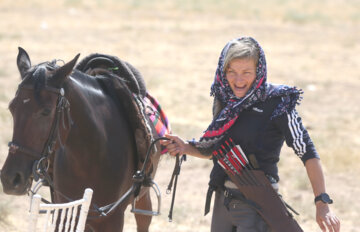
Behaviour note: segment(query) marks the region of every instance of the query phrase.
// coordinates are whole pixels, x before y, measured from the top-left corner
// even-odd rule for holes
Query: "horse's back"
[[[127,85],[132,92],[136,94],[140,94],[140,96],[145,97],[146,93],[146,87],[144,79],[139,71],[132,65],[127,62],[122,60],[117,57],[104,54],[95,53],[88,56],[83,59],[79,63],[75,68],[80,71],[86,73],[90,75],[97,75],[99,70],[105,72],[106,70],[107,74],[112,73],[119,77],[123,78],[127,81]]]

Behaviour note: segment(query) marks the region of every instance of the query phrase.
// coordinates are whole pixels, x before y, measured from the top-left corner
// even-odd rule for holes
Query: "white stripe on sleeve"
[[[303,140],[303,131],[297,119],[299,117],[294,109],[291,113],[292,114],[287,114],[288,120],[288,126],[292,136],[293,140],[293,147],[297,155],[301,158],[306,152],[306,145]]]

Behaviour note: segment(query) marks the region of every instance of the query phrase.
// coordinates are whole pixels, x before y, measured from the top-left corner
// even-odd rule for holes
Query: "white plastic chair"
[[[30,218],[28,232],[34,232],[38,231],[51,232],[55,231],[56,227],[58,227],[58,231],[65,232],[83,232],[85,228],[85,225],[91,201],[93,190],[88,187],[85,191],[82,199],[76,200],[68,203],[54,204],[49,204],[41,203],[41,196],[37,194],[33,196],[31,201]],[[43,222],[44,219],[46,221],[42,224],[43,228],[39,230],[39,224]],[[76,228],[74,227],[77,222]],[[41,214],[43,217],[39,217]]]

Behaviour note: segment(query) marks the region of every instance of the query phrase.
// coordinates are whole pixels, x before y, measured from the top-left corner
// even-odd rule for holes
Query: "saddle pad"
[[[146,95],[144,99],[143,99],[145,106],[145,112],[153,124],[157,134],[159,137],[163,137],[166,134],[170,134],[171,130],[169,122],[167,117],[165,113],[162,109],[160,105],[157,100],[148,93],[146,93]],[[166,149],[162,149],[161,153],[163,154],[167,152],[167,150]]]

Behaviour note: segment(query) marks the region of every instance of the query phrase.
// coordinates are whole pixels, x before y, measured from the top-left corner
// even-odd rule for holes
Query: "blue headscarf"
[[[224,107],[220,112],[213,120],[198,142],[194,141],[190,143],[197,147],[202,153],[207,153],[211,152],[211,148],[221,139],[232,126],[242,111],[259,102],[274,97],[279,96],[283,97],[283,101],[278,105],[273,113],[272,118],[276,117],[286,112],[290,112],[295,106],[301,98],[300,96],[302,92],[295,87],[292,87],[284,85],[273,85],[267,83],[267,66],[264,51],[256,40],[251,37],[241,37],[230,41],[227,43],[221,52],[213,83],[211,89],[210,95],[220,100]],[[259,51],[259,59],[257,62],[256,73],[256,77],[252,85],[244,97],[239,97],[235,96],[226,78],[224,67],[225,58],[231,46],[235,43],[240,42],[245,39],[251,40],[257,47]]]

